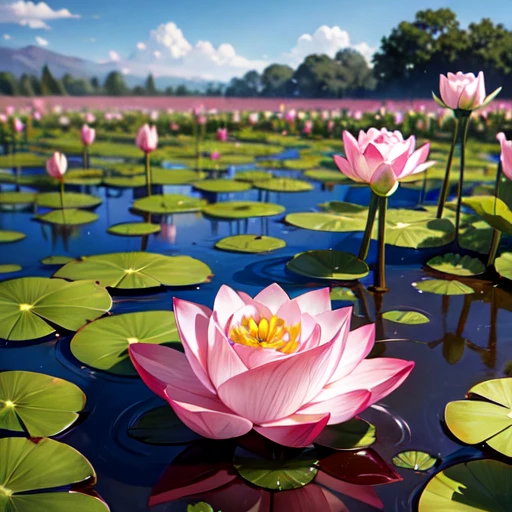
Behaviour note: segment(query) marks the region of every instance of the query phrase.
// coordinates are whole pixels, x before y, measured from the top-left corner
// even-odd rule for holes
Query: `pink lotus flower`
[[[507,140],[504,133],[500,132],[497,136],[498,141],[499,140],[501,148],[501,152],[500,159],[502,167],[502,171],[509,180],[512,180],[512,141]]]
[[[258,122],[259,118],[259,114],[257,112],[253,112],[249,114],[248,118],[249,124],[254,125]]]
[[[81,129],[81,140],[83,144],[83,145],[88,146],[92,144],[94,142],[95,138],[95,129],[89,127],[88,125],[84,124]]]
[[[330,133],[331,132],[334,130],[335,126],[335,122],[333,120],[329,120],[327,124],[327,129]]]
[[[176,123],[172,122],[170,125],[170,129],[175,132],[179,131],[179,125]]]
[[[288,111],[287,111],[285,115],[285,120],[290,123],[294,122],[297,115],[296,111],[293,109]]]
[[[485,82],[483,72],[479,72],[477,77],[472,73],[463,73],[459,71],[455,74],[449,73],[445,76],[440,74],[440,100],[434,93],[433,96],[435,101],[441,106],[445,108],[450,108],[454,110],[460,110],[471,111],[475,109],[487,106],[501,91],[501,87],[497,89],[490,95],[486,96]]]
[[[47,160],[46,164],[46,168],[47,172],[50,176],[59,180],[63,180],[63,177],[67,170],[67,161],[66,156],[62,153],[55,152],[52,157]]]
[[[136,144],[143,152],[148,153],[152,152],[157,148],[158,144],[158,135],[157,130],[155,125],[150,127],[147,123],[140,128],[136,138]]]
[[[228,132],[227,128],[218,128],[216,136],[217,140],[222,142],[226,142],[228,139]]]
[[[7,117],[8,116],[4,114],[0,114],[0,122],[2,123],[6,123],[8,119]]]
[[[415,137],[411,136],[405,141],[400,131],[389,132],[386,128],[379,130],[371,127],[366,134],[362,129],[357,140],[347,131],[343,131],[343,136],[346,159],[336,154],[334,160],[339,170],[354,181],[368,184],[377,195],[387,196],[393,193],[398,186],[400,180],[407,176],[421,172],[433,165],[434,161],[426,162],[429,150],[429,142],[415,151]]]
[[[15,112],[15,107],[11,105],[10,105],[5,108],[5,113],[8,117],[12,116]]]
[[[41,113],[39,111],[35,111],[33,115],[33,119],[37,121],[40,121],[42,117]]]
[[[234,111],[232,114],[232,122],[235,123],[239,123],[241,119],[240,112],[238,111]]]
[[[309,445],[327,425],[347,421],[397,388],[406,378],[414,366],[413,362],[387,358],[364,360],[374,345],[374,325],[368,325],[349,332],[352,308],[345,308],[332,311],[328,288],[309,292],[292,300],[276,283],[262,291],[254,298],[223,285],[217,294],[213,309],[175,298],[174,311],[185,353],[163,346],[151,344],[130,344],[130,356],[139,374],[150,389],[168,402],[181,420],[196,433],[208,438],[225,439],[244,435],[252,429],[271,440],[286,446],[301,447]]]
[[[19,118],[15,118],[13,123],[14,129],[17,133],[21,133],[24,129],[24,124]]]
[[[216,151],[214,151],[210,153],[210,159],[215,161],[220,159],[221,155],[220,152]]]
[[[197,121],[199,125],[206,125],[207,121],[207,117],[204,115],[200,115],[197,117]]]
[[[203,114],[204,110],[204,107],[202,106],[196,106],[198,107],[194,107],[192,112],[195,117],[197,117]]]
[[[85,120],[87,124],[91,124],[95,122],[96,120],[96,119],[95,115],[91,113],[87,113],[85,116]]]

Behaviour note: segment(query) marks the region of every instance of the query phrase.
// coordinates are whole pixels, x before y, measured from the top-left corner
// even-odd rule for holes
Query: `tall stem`
[[[64,181],[62,178],[60,181],[60,200],[62,212],[63,219],[63,223],[66,224],[65,215],[64,195]]]
[[[378,205],[379,198],[372,190],[368,213],[367,221],[358,257],[361,260],[365,261],[368,255],[372,232]]]
[[[198,128],[197,117],[194,116],[193,123],[193,136],[195,141],[196,149],[196,170],[198,170],[199,166],[199,139]]]
[[[493,233],[491,243],[487,264],[488,267],[492,266],[494,263],[501,238],[502,235],[500,230],[493,229]],[[494,213],[496,215],[497,201],[499,197],[500,179],[501,181],[502,165],[500,160],[497,169],[495,187]]]
[[[465,147],[469,123],[470,117],[470,113],[466,113],[463,117],[461,129],[460,150],[460,171],[458,187],[456,212],[455,233],[456,241],[458,241],[459,232],[461,216],[461,210],[464,179],[465,153]]]
[[[378,244],[377,265],[374,274],[374,290],[378,292],[384,292],[388,290],[386,286],[385,267],[385,245],[386,223],[386,214],[388,199],[387,197],[379,197],[378,220]]]
[[[451,168],[455,147],[457,141],[458,131],[458,120],[455,116],[453,130],[452,141],[448,157],[445,173],[444,179],[440,193],[438,201],[438,207],[436,216],[438,219],[442,218],[444,206],[447,199],[449,185],[449,181]]]
[[[88,160],[89,160],[88,155],[88,150],[86,145],[84,145],[83,152],[83,169],[88,169],[89,165]]]
[[[146,173],[147,191],[147,197],[151,196],[152,185],[151,178],[150,154],[149,152],[145,152],[145,169]]]

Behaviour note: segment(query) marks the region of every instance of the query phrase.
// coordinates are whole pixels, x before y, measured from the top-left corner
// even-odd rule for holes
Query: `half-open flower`
[[[152,152],[157,148],[158,144],[158,135],[157,130],[155,125],[150,127],[147,123],[140,128],[136,138],[136,144],[143,152],[148,153]]]
[[[138,372],[148,387],[167,401],[181,420],[190,428],[204,437],[222,439],[241,436],[253,429],[262,435],[282,445],[300,447],[309,445],[327,425],[347,421],[397,388],[411,372],[415,363],[398,359],[384,358],[364,360],[374,345],[374,325],[368,325],[350,332],[351,307],[332,311],[328,288],[310,292],[291,300],[277,284],[272,284],[253,298],[244,293],[237,293],[227,286],[222,286],[217,294],[213,309],[175,298],[174,311],[185,353],[161,346],[149,344],[131,344],[130,356]]]
[[[501,132],[497,134],[497,139],[499,140],[501,148],[501,152],[500,159],[504,175],[510,180],[512,180],[512,140],[507,140],[505,134]]]
[[[62,180],[64,175],[67,170],[67,160],[66,156],[62,153],[55,152],[52,157],[47,160],[46,164],[46,168],[47,172],[50,176],[59,180]]]

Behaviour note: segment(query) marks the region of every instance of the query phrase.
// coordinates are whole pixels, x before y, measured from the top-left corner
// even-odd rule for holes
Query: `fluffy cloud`
[[[48,46],[49,42],[45,39],[39,36],[37,36],[36,35],[35,40],[38,45],[43,47]]]
[[[50,20],[70,18],[79,18],[80,16],[72,13],[67,9],[53,10],[49,5],[44,2],[35,3],[35,2],[19,0],[19,1],[4,4],[0,6],[0,23],[13,23],[35,29],[50,29],[46,22]]]
[[[8,34],[4,34],[3,37],[4,40],[11,40],[12,38],[12,36]]]
[[[114,50],[110,50],[109,53],[109,57],[110,61],[117,62],[119,62],[121,59],[120,55],[115,51]]]
[[[375,52],[376,48],[371,47],[366,43],[352,44],[348,33],[337,26],[330,27],[326,25],[322,25],[312,34],[304,34],[299,37],[295,46],[289,53],[285,54],[285,59],[292,65],[297,66],[307,56],[311,54],[326,54],[333,58],[340,49],[352,48],[358,51],[370,62],[372,56]]]
[[[145,50],[146,48],[146,47],[145,43],[141,42],[138,42],[136,46],[138,50]]]

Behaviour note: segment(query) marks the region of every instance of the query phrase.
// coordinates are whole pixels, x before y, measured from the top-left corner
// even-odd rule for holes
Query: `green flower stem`
[[[465,148],[470,118],[470,112],[469,112],[462,115],[461,137],[460,142],[460,171],[458,187],[457,200],[456,214],[455,229],[455,237],[456,243],[458,240],[460,226],[461,214],[462,199],[464,180],[465,152]]]
[[[196,149],[196,169],[200,168],[199,167],[199,160],[200,156],[199,155],[200,145],[199,141],[198,126],[197,119],[194,115],[193,126],[193,137],[195,141]]]
[[[150,156],[150,152],[146,152],[145,155],[145,167],[146,175],[147,189],[147,193],[148,197],[151,196],[151,190],[152,186],[151,175]]]
[[[438,219],[442,218],[444,206],[447,199],[449,184],[450,173],[451,169],[454,152],[458,134],[458,129],[459,125],[457,116],[454,119],[454,126],[453,130],[452,141],[449,153],[446,167],[444,179],[440,193],[438,201],[438,207],[436,216]]]
[[[64,197],[64,179],[61,178],[60,181],[60,200],[63,217],[64,224],[66,224],[65,216]]]
[[[361,244],[358,259],[365,261],[368,255],[372,232],[378,205],[379,198],[372,190],[368,213],[366,226]]]
[[[386,214],[388,199],[387,197],[379,197],[378,214],[378,243],[377,264],[374,273],[374,284],[373,289],[378,292],[383,292],[387,291],[385,273],[385,245],[386,223]]]
[[[83,152],[83,170],[88,169],[89,165],[89,161],[88,150],[86,145],[84,145]]]
[[[489,253],[488,257],[487,266],[489,267],[493,265],[496,257],[498,248],[501,240],[502,233],[498,229],[493,229],[493,234]],[[496,212],[497,200],[499,197],[499,192],[502,169],[501,160],[498,164],[496,177],[495,188],[494,215]]]

